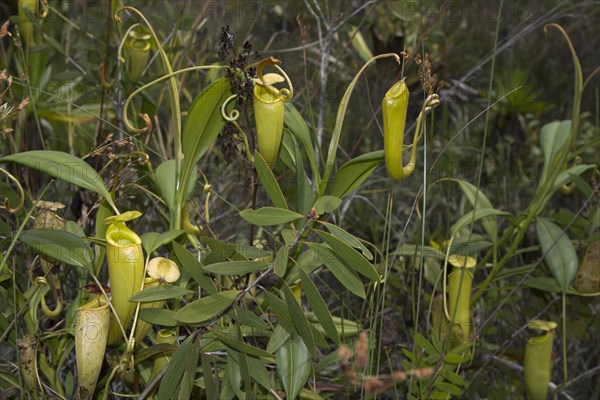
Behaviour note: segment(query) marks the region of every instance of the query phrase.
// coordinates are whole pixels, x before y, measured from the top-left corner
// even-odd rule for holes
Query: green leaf
[[[178,347],[173,344],[161,343],[159,344],[155,344],[149,347],[147,347],[136,352],[135,360],[136,364],[152,358],[158,356],[170,356],[175,353]]]
[[[278,318],[279,326],[283,327],[288,333],[293,334],[297,334],[298,332],[295,325],[286,302],[282,300],[271,292],[266,291],[265,295],[268,302],[276,314]]]
[[[248,357],[245,353],[236,351],[236,350],[227,346],[228,363],[232,363],[232,367],[228,366],[228,370],[236,369],[235,373],[240,375],[241,379],[241,382],[243,382],[244,391],[237,391],[237,397],[240,399],[244,399],[250,397],[249,393],[252,393],[253,389],[252,380],[250,374],[248,362]],[[240,389],[243,385],[235,385]]]
[[[293,335],[287,340],[285,344],[278,349],[276,354],[277,362],[277,373],[280,381],[285,391],[287,399],[296,399],[301,389],[305,386],[311,371],[312,365],[310,354],[304,342],[299,336]]]
[[[176,179],[176,160],[170,159],[161,163],[155,170],[156,183],[160,194],[167,206],[170,211],[175,207]],[[194,186],[198,179],[198,173],[196,167],[190,171],[190,176],[187,182],[187,189],[185,199],[187,199],[193,191]]]
[[[399,246],[397,250],[389,254],[391,255],[395,255],[413,257],[420,257],[421,255],[439,260],[444,260],[446,254],[430,246],[423,246],[412,244],[406,243]]]
[[[217,382],[213,373],[213,365],[212,356],[208,356],[203,350],[200,353],[202,365],[202,370],[203,378],[205,393],[207,399],[218,399],[217,391],[218,392]]]
[[[189,181],[196,182],[192,178],[192,174],[199,160],[214,143],[219,133],[226,123],[222,117],[221,112],[222,103],[231,95],[230,83],[228,78],[222,78],[217,80],[205,88],[196,98],[190,107],[182,129],[182,149],[184,156],[182,176],[182,185]]]
[[[572,181],[574,176],[579,176],[590,169],[594,169],[599,168],[595,165],[587,164],[578,164],[580,165],[575,165],[559,173],[553,186],[552,190],[550,194],[554,193],[564,185]]]
[[[271,353],[275,353],[287,340],[291,336],[289,332],[279,324],[275,328],[267,345],[266,351]]]
[[[254,163],[258,177],[272,202],[277,208],[288,209],[287,203],[275,176],[270,168],[258,151],[254,151]]]
[[[323,221],[317,220],[317,222],[325,226],[330,232],[332,234],[339,239],[347,243],[351,246],[361,251],[364,257],[369,260],[373,260],[373,255],[368,249],[361,241],[351,234],[345,230],[341,228],[336,225]]]
[[[187,360],[184,373],[181,382],[178,393],[178,400],[186,400],[191,398],[191,394],[193,390],[194,386],[194,380],[198,363],[199,344],[198,341],[194,341],[190,353],[191,353]]]
[[[273,359],[274,355],[266,351],[234,339],[228,337],[224,334],[215,330],[213,330],[214,335],[224,344],[238,351],[255,357]]]
[[[317,166],[314,147],[311,138],[308,126],[302,116],[291,102],[289,102],[284,105],[285,109],[284,118],[284,123],[290,130],[302,143],[305,149],[312,171],[315,184],[318,187],[320,180],[320,174]]]
[[[538,217],[536,226],[538,235],[544,258],[550,269],[554,277],[559,284],[563,293],[565,293],[574,278],[578,268],[578,261],[574,246],[568,236],[564,233],[562,229],[550,221],[544,218]]]
[[[436,381],[434,385],[438,389],[448,395],[460,396],[462,394],[462,390],[456,386],[448,383],[437,381]]]
[[[272,384],[264,362],[258,358],[252,357],[247,357],[248,365],[251,372],[251,376],[253,380],[268,390],[272,389]],[[272,354],[270,358],[275,358]]]
[[[194,255],[183,246],[176,242],[173,242],[172,244],[176,256],[183,270],[189,274],[200,286],[200,287],[210,294],[218,293],[215,285],[211,278],[205,273],[199,261],[194,256]]]
[[[256,210],[248,209],[240,212],[240,216],[248,222],[254,225],[261,226],[265,226],[278,225],[294,221],[304,217],[304,216],[295,212],[279,208],[269,207],[264,207]]]
[[[227,291],[223,291],[200,299],[188,304],[175,313],[175,319],[180,322],[186,324],[197,324],[209,321],[229,308],[233,303],[240,292],[236,290],[231,290]]]
[[[20,241],[30,246],[40,253],[59,261],[72,266],[79,267],[91,272],[93,271],[93,252],[87,243],[83,241],[80,237],[69,232],[50,229],[34,229],[27,231],[23,231],[19,237]]]
[[[281,247],[278,251],[275,258],[274,267],[274,272],[277,276],[282,277],[285,275],[287,267],[289,252],[287,245]]]
[[[351,292],[364,299],[366,298],[366,294],[362,282],[356,273],[342,262],[329,247],[322,245],[313,245],[314,255],[323,263],[324,263],[340,283]]]
[[[381,163],[384,158],[384,150],[378,150],[357,157],[347,162],[338,169],[332,181],[329,193],[334,196],[341,198],[348,196],[354,190],[360,186],[373,172]]]
[[[334,236],[323,231],[316,231],[319,236],[326,242],[333,251],[335,255],[345,262],[349,266],[364,276],[374,281],[378,281],[380,278],[378,273],[368,260],[365,258],[352,247],[345,242]]]
[[[461,363],[464,361],[465,357],[461,355],[457,354],[446,354],[444,357],[444,361],[447,363],[456,365]]]
[[[452,235],[455,235],[463,228],[470,226],[471,223],[482,219],[482,220],[487,218],[487,220],[482,222],[489,224],[489,217],[504,216],[510,219],[514,223],[516,224],[516,222],[510,213],[491,208],[482,208],[478,207],[477,209],[474,209],[468,212],[464,215],[453,225],[451,229]],[[493,238],[487,230],[486,231],[492,240],[496,242],[497,238]],[[493,225],[496,226],[496,221],[494,217]]]
[[[170,327],[178,326],[178,322],[174,319],[175,311],[166,309],[150,308],[140,308],[139,318],[146,322],[156,325]]]
[[[304,215],[308,214],[314,201],[314,195],[311,183],[306,176],[304,166],[304,162],[300,148],[295,137],[285,131],[284,138],[284,142],[288,135],[293,143],[293,147],[296,163],[295,169],[296,171],[296,187],[295,202],[296,210]]]
[[[441,375],[447,380],[453,384],[458,386],[467,387],[467,384],[462,377],[453,371],[445,368],[440,369],[440,375]]]
[[[494,209],[490,201],[482,190],[478,190],[477,187],[466,181],[458,179],[457,182],[468,200],[474,208],[477,202],[477,209]],[[482,223],[484,229],[492,241],[492,242],[496,242],[498,238],[498,234],[497,221],[495,217],[490,216],[483,218]]]
[[[185,233],[183,230],[176,229],[161,233],[153,232],[147,232],[141,235],[142,245],[148,254],[150,254],[160,247],[167,244],[171,242],[181,235]]]
[[[538,187],[542,187],[549,175],[552,168],[559,168],[560,166],[553,165],[554,160],[558,152],[567,144],[571,127],[571,120],[566,120],[564,121],[555,121],[547,124],[542,127],[540,137],[540,146],[544,155],[544,165]]]
[[[236,252],[239,250],[243,250],[240,246],[223,242],[210,237],[202,236],[201,239],[204,244],[211,250],[207,252],[203,252],[202,261],[203,265],[207,265],[232,259],[238,259],[236,256]]]
[[[182,379],[190,358],[192,357],[197,359],[198,354],[194,354],[192,350],[196,335],[192,334],[184,341],[168,364],[165,374],[163,375],[157,397],[161,399],[172,399]]]
[[[99,174],[87,163],[83,160],[68,153],[50,150],[34,150],[5,156],[0,159],[0,163],[13,162],[35,169],[56,178],[72,184],[81,188],[93,191],[103,196],[108,203],[116,210],[116,207],[111,196]]]
[[[156,287],[148,288],[138,292],[131,297],[130,297],[129,301],[134,302],[149,302],[165,300],[184,296],[193,292],[183,287],[175,286],[160,285]]]
[[[305,314],[288,285],[284,282],[282,286],[282,290],[291,316],[298,332],[305,344],[309,352],[314,356],[316,352],[315,347],[315,340],[308,321]]]
[[[245,275],[249,273],[256,272],[267,267],[269,264],[268,262],[256,261],[228,261],[224,262],[216,263],[202,267],[207,271],[219,275],[228,275],[241,276]]]
[[[328,336],[337,344],[340,344],[340,338],[329,310],[326,304],[318,290],[308,275],[300,268],[299,272],[302,284],[302,288],[307,299],[319,322]]]
[[[317,215],[321,215],[327,213],[335,211],[341,204],[342,200],[337,197],[329,195],[320,197],[316,200],[313,206]]]
[[[246,259],[265,258],[271,256],[271,252],[269,251],[245,244],[235,244],[235,251]]]
[[[532,288],[548,292],[557,293],[562,293],[561,288],[558,283],[554,278],[546,276],[540,276],[531,278],[524,282],[524,285]],[[576,289],[569,288],[566,293],[572,295],[583,295],[575,290]]]

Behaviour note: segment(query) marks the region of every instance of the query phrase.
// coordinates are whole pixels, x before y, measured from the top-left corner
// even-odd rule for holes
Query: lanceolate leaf
[[[298,332],[305,344],[309,352],[314,356],[315,354],[315,340],[308,321],[300,304],[296,299],[290,288],[284,282],[282,289],[286,301],[291,315]]]
[[[200,285],[200,287],[210,294],[214,294],[217,292],[215,284],[210,277],[204,271],[199,261],[183,246],[176,242],[173,242],[173,248],[176,256],[179,261],[182,268],[185,271]]]
[[[556,191],[562,186],[568,183],[573,180],[573,176],[578,176],[590,169],[594,169],[598,167],[590,164],[579,164],[581,165],[576,165],[569,168],[559,173],[553,186],[552,193]]]
[[[379,275],[371,263],[353,248],[342,240],[324,231],[317,231],[318,234],[329,246],[333,250],[334,254],[342,260],[350,267],[354,269],[359,273],[368,278],[375,281],[379,280]]]
[[[539,185],[541,187],[548,176],[552,168],[558,168],[562,166],[552,165],[555,157],[561,148],[567,144],[571,126],[571,120],[566,120],[564,121],[554,121],[543,126],[540,135],[540,145],[544,154],[544,165]]]
[[[329,193],[335,197],[344,198],[361,185],[381,163],[384,158],[384,150],[378,150],[357,157],[347,162],[338,169],[332,181]]]
[[[182,150],[184,154],[184,161],[182,177],[182,185],[186,183],[199,160],[214,143],[219,133],[225,124],[225,120],[222,118],[221,111],[222,104],[231,94],[229,82],[228,78],[221,78],[206,87],[198,96],[192,104],[189,110],[182,129]]]
[[[197,324],[209,321],[210,320],[223,312],[232,305],[235,299],[240,292],[236,290],[229,290],[208,296],[195,301],[185,306],[175,313],[175,319],[181,323],[192,324]]]
[[[341,240],[353,247],[360,250],[364,257],[369,260],[373,260],[373,255],[363,243],[353,235],[341,228],[336,225],[327,222],[321,221],[316,221],[318,222],[326,227],[330,232],[332,234]]]
[[[341,284],[353,293],[362,298],[366,298],[366,294],[362,282],[356,273],[342,262],[329,247],[322,245],[313,246],[314,253],[320,261],[326,265],[327,267]]]
[[[178,322],[174,319],[175,311],[170,310],[166,309],[150,308],[140,308],[139,318],[149,323],[162,326],[173,327],[178,325]]]
[[[456,180],[468,200],[474,208],[476,203],[477,209],[492,209],[494,208],[485,194],[475,186],[468,182],[461,180]],[[497,227],[497,219],[493,216],[482,218],[482,224],[485,230],[492,242],[496,242],[498,238]]]
[[[274,272],[277,276],[282,277],[284,276],[286,272],[289,252],[287,246],[282,246],[278,251],[275,258],[274,265]]]
[[[310,374],[311,368],[311,358],[310,353],[302,339],[296,335],[292,335],[283,346],[279,348],[276,354],[277,358],[277,372],[281,383],[286,393],[286,398],[292,399],[296,399],[300,391],[306,383]]]
[[[46,150],[34,150],[10,155],[0,158],[0,163],[12,162],[27,166],[64,181],[75,185],[81,188],[93,191],[103,196],[106,200],[114,209],[116,208],[109,192],[105,186],[103,180],[97,172],[88,164],[83,160],[68,153],[58,151]]]
[[[304,216],[295,212],[283,209],[270,207],[264,207],[256,210],[248,209],[240,212],[240,216],[253,225],[264,226],[277,225],[291,222],[303,217]]]
[[[198,355],[192,352],[193,346],[196,336],[192,334],[184,341],[168,364],[166,372],[163,376],[157,396],[157,398],[164,399],[171,399],[180,383],[183,376],[190,357],[194,357],[197,359]]]
[[[326,304],[318,290],[308,275],[301,269],[299,269],[302,284],[302,288],[309,303],[319,322],[328,336],[337,344],[340,344],[340,339],[331,315],[329,310]]]
[[[278,297],[270,292],[266,291],[265,294],[266,298],[273,309],[277,315],[279,324],[278,326],[280,326],[285,329],[288,333],[292,334],[296,334],[297,330],[290,312],[286,302],[282,300]]]
[[[537,232],[544,258],[554,277],[559,284],[563,293],[566,293],[569,286],[573,280],[577,271],[578,265],[578,259],[573,245],[570,239],[562,229],[550,221],[544,218],[537,218]]]
[[[493,222],[490,224],[490,218],[500,216],[508,217],[510,219],[515,223],[514,219],[510,213],[498,210],[491,208],[479,208],[472,210],[464,215],[452,226],[451,231],[453,235],[455,234],[463,228],[469,226],[473,222],[477,221],[481,219],[483,223],[494,226],[493,231],[496,232],[496,223],[495,218],[493,218]],[[496,239],[494,239],[488,230],[485,230],[493,241],[497,239],[497,232],[496,235]]]
[[[316,214],[320,215],[326,213],[332,212],[336,210],[341,204],[341,199],[337,197],[329,195],[320,197],[316,200],[313,206],[315,210]]]
[[[266,351],[234,339],[229,337],[225,334],[215,330],[213,333],[221,342],[230,347],[245,354],[257,357],[267,358],[271,359],[275,357],[270,353]]]
[[[284,123],[302,143],[305,149],[313,174],[316,186],[318,186],[320,181],[320,175],[317,167],[314,149],[311,138],[309,129],[301,114],[298,111],[292,103],[288,102],[285,105]]]
[[[161,285],[159,286],[145,289],[137,293],[130,298],[129,301],[136,302],[150,302],[170,299],[184,296],[193,292],[183,287],[177,286],[169,286]]]
[[[36,251],[66,264],[92,271],[93,265],[93,253],[88,244],[79,237],[69,232],[50,229],[33,229],[35,230],[23,231],[19,237],[19,240],[35,249]]]
[[[230,275],[241,276],[245,275],[249,273],[256,272],[266,267],[270,264],[268,262],[256,261],[227,261],[225,262],[216,263],[205,266],[204,267],[205,270],[218,275]]]
[[[167,244],[171,242],[184,233],[183,230],[176,229],[161,233],[153,232],[147,232],[141,235],[142,245],[148,254],[150,254],[160,247]]]
[[[282,209],[288,209],[287,203],[275,176],[270,168],[258,151],[255,151],[254,156],[254,162],[257,174],[263,186],[269,197],[275,206]]]
[[[155,173],[158,190],[163,200],[169,209],[175,207],[175,201],[176,193],[175,189],[176,183],[176,162],[174,159],[170,159],[163,162],[157,167]],[[193,190],[195,184],[198,179],[198,174],[195,168],[190,171],[188,179],[187,188],[185,199],[187,199]]]

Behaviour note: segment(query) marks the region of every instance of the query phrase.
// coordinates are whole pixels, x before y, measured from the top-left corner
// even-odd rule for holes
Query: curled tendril
[[[265,59],[258,63],[256,71],[260,82],[255,82],[262,86],[271,94],[279,98],[282,102],[286,102],[290,101],[293,97],[293,86],[290,79],[283,69],[277,65],[280,61],[274,57],[270,57]],[[265,80],[263,72],[264,67],[269,66],[267,65],[273,66],[277,71],[281,73],[284,78],[288,88],[284,88],[279,90]]]
[[[139,160],[142,165],[145,165],[149,163],[150,159],[149,155],[147,153],[140,151],[133,151],[123,156],[127,158],[122,162],[130,161],[134,156],[139,156],[141,160]]]
[[[54,296],[55,294],[55,299],[56,305],[54,310],[50,309],[47,304],[45,298],[43,294],[40,294],[41,306],[43,312],[46,317],[50,319],[53,319],[59,316],[62,311],[63,307],[63,303],[62,299],[58,293],[53,289]],[[34,283],[35,283],[41,287],[44,286],[49,285],[49,283],[45,277],[39,276],[34,279]]]
[[[240,133],[244,142],[247,158],[253,163],[253,156],[250,150],[249,143],[245,132],[242,128],[237,122],[238,117],[239,118],[240,114],[239,110],[234,108],[228,113],[226,109],[227,104],[239,96],[235,94],[228,97],[223,103],[221,107],[221,113],[223,118],[227,121],[233,124]]]
[[[138,116],[143,120],[145,125],[144,128],[140,128],[130,127],[130,131],[131,129],[134,134],[139,134],[148,133],[151,131],[152,127],[152,123],[150,117],[145,113],[138,113]]]
[[[102,87],[106,89],[109,89],[113,87],[115,82],[113,81],[109,81],[106,76],[106,68],[104,64],[105,63],[101,63],[98,68],[99,79]]]
[[[10,204],[10,200],[7,196],[4,200],[4,205],[0,206],[0,209],[6,209],[8,212],[13,214],[19,211],[23,207],[25,200],[25,194],[23,189],[20,183],[14,176],[4,169],[0,168],[0,172],[6,175],[16,186],[19,197],[19,201],[18,206],[14,207]]]
[[[238,97],[238,95],[234,94],[226,99],[222,105],[221,110],[222,117],[227,121],[229,122],[233,122],[237,120],[238,119],[240,114],[238,110],[234,108],[228,113],[226,109],[228,103],[234,99]]]
[[[437,94],[433,94],[429,96],[428,97],[423,106],[423,112],[427,112],[432,109],[436,107],[440,104],[439,96]]]

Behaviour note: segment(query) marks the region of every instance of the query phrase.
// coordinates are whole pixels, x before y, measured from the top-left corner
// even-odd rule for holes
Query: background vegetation
[[[204,134],[187,120],[208,112],[193,102],[215,80],[227,75],[252,150],[256,147],[251,95],[255,70],[243,69],[269,56],[277,58],[294,85],[293,105],[307,126],[310,153],[301,140],[304,122],[292,121],[286,104],[286,137],[278,163],[257,174],[236,128],[228,123],[200,156],[185,210],[170,205],[156,178],[159,164],[177,157],[177,136],[168,80],[144,90],[127,110],[124,103],[134,90],[167,74],[155,42],[139,76],[132,80],[130,48],[119,50],[129,26],[141,20],[131,12],[121,12],[122,22],[113,20],[119,1],[48,1],[47,15],[22,19],[17,1],[3,2],[0,59],[0,163],[23,187],[24,206],[13,212],[19,201],[18,185],[6,174],[0,188],[7,201],[1,214],[0,323],[0,398],[71,398],[76,395],[77,373],[72,331],[76,310],[91,296],[77,289],[94,281],[84,267],[68,268],[72,253],[55,268],[65,308],[51,319],[40,310],[43,295],[51,309],[58,298],[48,284],[35,279],[44,275],[40,256],[49,256],[26,239],[40,208],[37,199],[64,204],[56,213],[66,222],[64,230],[85,240],[99,282],[108,283],[102,220],[112,212],[98,191],[53,178],[27,162],[4,158],[31,150],[56,150],[82,158],[102,177],[120,211],[141,210],[143,216],[127,224],[134,232],[174,232],[154,248],[144,241],[145,252],[174,259],[182,270],[182,279],[172,286],[187,290],[167,298],[167,309],[177,311],[210,293],[211,284],[220,291],[236,291],[227,307],[190,323],[146,317],[154,328],[136,350],[133,370],[118,369],[120,358],[130,350],[123,342],[107,349],[95,396],[113,398],[129,395],[205,398],[274,398],[278,396],[318,398],[525,398],[524,353],[528,338],[538,335],[526,328],[535,319],[557,322],[549,395],[559,398],[594,398],[600,396],[598,280],[598,254],[589,257],[591,286],[584,297],[573,279],[587,252],[600,238],[599,186],[600,120],[598,5],[592,1],[286,1],[175,1],[123,2],[138,9],[151,23],[174,70],[203,65],[226,65],[233,70],[203,69],[176,75],[184,135]],[[358,79],[346,111],[331,181],[349,179],[337,173],[348,160],[384,149],[381,100],[391,85],[405,76],[410,93],[406,138],[411,137],[425,97],[423,73],[438,75],[440,105],[429,114],[414,173],[401,183],[390,180],[380,154],[366,178],[350,193],[318,190],[343,98],[356,74],[373,55],[402,52],[408,55],[400,66],[390,58],[375,60]],[[450,253],[476,258],[468,337],[458,338],[435,325]],[[363,289],[354,289],[314,254],[323,247],[335,249],[329,236],[338,238],[382,277],[374,280],[342,261]],[[272,170],[285,204],[306,218],[272,225],[239,212],[262,207],[283,207],[264,180]],[[549,160],[542,127],[565,119],[578,127],[559,165]],[[543,29],[550,22],[563,26],[580,61],[584,86],[578,107],[577,76],[570,48],[557,29]],[[23,365],[26,334],[35,337],[35,379],[28,383]],[[211,264],[245,261],[253,274],[221,274],[210,269]],[[143,126],[134,114],[147,113],[153,126],[151,133],[132,134],[123,115]],[[166,390],[152,371],[157,359],[167,357],[170,386]],[[176,324],[175,342],[157,346],[156,330]],[[580,165],[567,176],[571,188],[557,192],[560,171]],[[551,261],[553,250],[574,251],[574,257]],[[201,231],[174,224],[179,212]],[[199,260],[208,283],[189,270]],[[287,319],[306,321],[306,325],[285,328]],[[540,195],[554,170],[552,190]],[[325,328],[323,318],[335,324],[336,334]],[[276,263],[285,247],[283,274]],[[475,197],[488,212],[477,214]],[[314,219],[334,224],[330,231]],[[459,244],[446,251],[451,236]]]

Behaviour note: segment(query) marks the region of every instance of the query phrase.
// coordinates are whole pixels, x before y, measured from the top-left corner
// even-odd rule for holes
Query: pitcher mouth
[[[98,310],[98,311],[106,309],[109,305],[104,296],[99,297],[101,298],[95,299],[94,299],[83,305],[79,307],[79,310]]]
[[[125,247],[133,245],[141,245],[141,238],[137,234],[130,230],[123,224],[119,224],[112,229],[109,226],[109,230],[106,234],[106,238],[109,243],[113,246],[118,247]]]
[[[258,85],[256,87],[255,85],[254,95],[257,100],[263,103],[268,104],[274,104],[282,101],[279,97]]]

